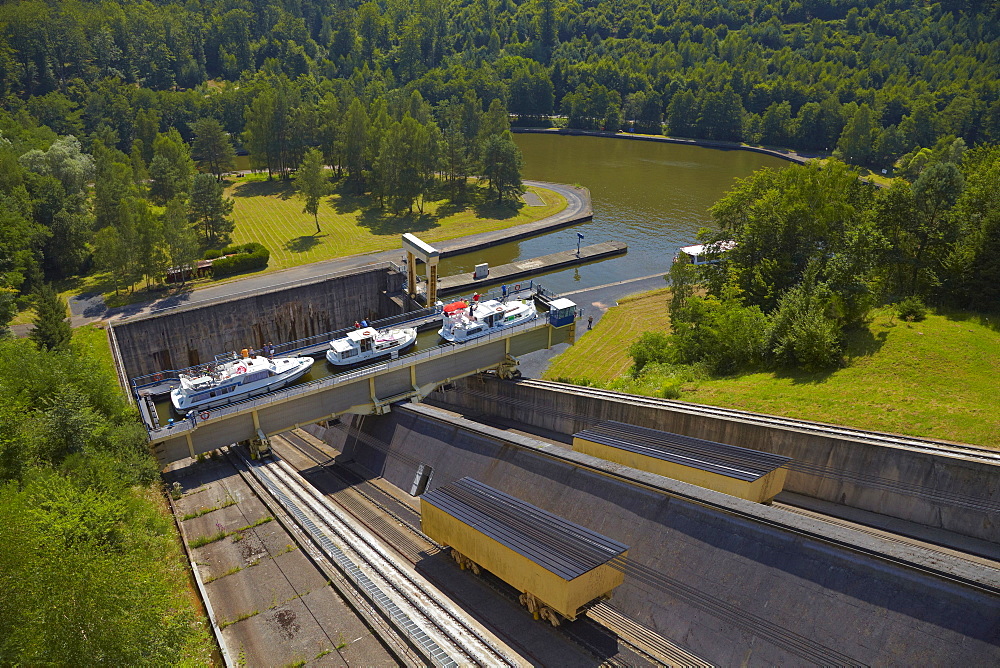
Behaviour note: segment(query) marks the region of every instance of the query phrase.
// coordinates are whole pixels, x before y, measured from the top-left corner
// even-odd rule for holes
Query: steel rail
[[[269,464],[252,466],[252,470],[271,492],[278,492],[298,507],[299,511],[308,515],[315,526],[324,533],[331,532],[340,544],[339,549],[363,571],[380,581],[379,589],[391,591],[390,604],[399,611],[391,617],[398,620],[401,612],[416,626],[405,631],[427,649],[430,657],[436,665],[448,666],[471,662],[481,666],[518,665],[493,645],[417,579],[399,566],[372,537],[337,516],[324,499],[285,462],[279,461]],[[464,657],[458,662],[452,655],[457,651]],[[443,641],[450,646],[450,652],[439,644]],[[327,555],[336,560],[337,555]]]

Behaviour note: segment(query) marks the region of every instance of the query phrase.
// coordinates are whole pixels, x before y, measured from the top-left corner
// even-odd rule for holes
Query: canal
[[[492,266],[576,248],[578,232],[584,235],[583,245],[615,240],[626,242],[630,248],[625,256],[544,275],[544,286],[560,293],[658,273],[666,273],[677,247],[695,243],[699,228],[713,226],[708,208],[740,179],[763,167],[782,168],[793,164],[778,158],[748,151],[724,150],[657,142],[635,141],[605,137],[516,134],[515,139],[524,157],[523,178],[586,186],[592,192],[593,220],[536,237],[442,260],[440,274],[446,276],[473,270],[476,263],[487,262]]]

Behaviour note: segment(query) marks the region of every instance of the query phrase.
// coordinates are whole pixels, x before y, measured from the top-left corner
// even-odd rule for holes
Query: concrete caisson
[[[689,483],[755,502],[769,504],[783,488],[790,458],[734,446],[606,420],[573,436],[573,450],[627,466]]]
[[[627,556],[628,546],[467,477],[427,493],[421,499],[421,528],[426,535],[458,552],[456,559],[461,565],[481,566],[523,593],[522,602],[533,612],[555,624],[559,621],[545,611],[546,605],[566,619],[575,620],[581,609],[593,601],[610,597],[612,590],[624,581],[622,560]]]
[[[1000,467],[947,452],[919,451],[832,434],[826,434],[685,410],[682,403],[644,397],[640,403],[628,395],[605,391],[604,396],[589,396],[566,384],[537,381],[515,383],[483,378],[462,380],[442,400],[473,413],[485,414],[566,435],[581,431],[602,420],[613,420],[722,443],[727,443],[790,457],[797,465],[810,466],[815,472],[792,470],[786,477],[785,491],[839,505],[868,511],[996,544],[999,531],[996,508],[1000,497]],[[960,497],[969,501],[961,506],[953,501]]]

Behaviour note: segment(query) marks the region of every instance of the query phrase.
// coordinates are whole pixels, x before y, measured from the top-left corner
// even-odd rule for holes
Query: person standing
[[[590,330],[592,329],[593,321],[593,316],[591,315],[592,316],[588,316],[588,322],[587,329]]]
[[[508,288],[506,284],[501,285],[502,303],[506,303],[508,295]]]
[[[193,410],[189,410],[186,416],[190,422],[192,428],[196,427],[197,421],[197,411]]]

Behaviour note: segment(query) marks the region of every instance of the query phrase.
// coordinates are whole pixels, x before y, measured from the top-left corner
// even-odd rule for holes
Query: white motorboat
[[[488,300],[470,304],[465,301],[454,302],[443,307],[442,318],[442,326],[439,332],[440,336],[449,342],[460,343],[535,319],[538,315],[533,300],[515,300],[506,301]]]
[[[190,410],[204,410],[273,391],[297,379],[306,373],[315,361],[310,356],[269,359],[263,356],[249,356],[230,361],[195,368],[179,374],[181,386],[171,392],[171,401],[175,410],[183,414]]]
[[[413,345],[417,338],[417,331],[413,328],[379,330],[369,327],[365,327],[347,333],[344,337],[332,341],[325,357],[331,364],[339,366],[352,365],[391,356]]]

